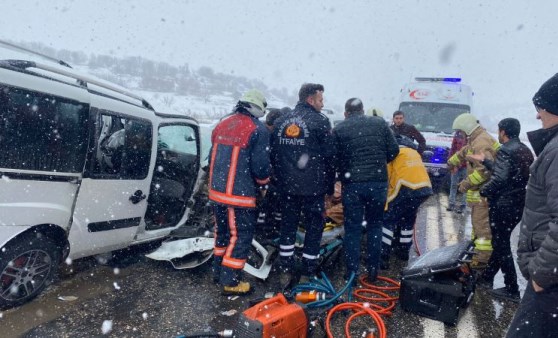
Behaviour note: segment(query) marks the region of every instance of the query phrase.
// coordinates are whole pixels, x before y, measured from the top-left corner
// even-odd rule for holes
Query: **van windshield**
[[[470,107],[466,105],[451,104],[443,103],[421,102],[401,102],[399,109],[405,113],[405,122],[413,125],[421,132],[431,132],[453,134],[453,122],[456,117],[461,114],[470,112]]]

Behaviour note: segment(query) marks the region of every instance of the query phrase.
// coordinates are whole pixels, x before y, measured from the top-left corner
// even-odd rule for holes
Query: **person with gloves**
[[[257,119],[264,115],[267,103],[262,93],[256,90],[249,90],[242,97],[231,114],[223,118],[214,129],[211,138],[212,146],[210,151],[209,182],[209,198],[212,203],[215,219],[214,280],[219,281],[223,288],[222,292],[226,295],[244,295],[251,291],[250,283],[241,281],[241,276],[251,245],[257,220],[256,199],[270,179],[269,130]]]
[[[479,191],[482,187],[490,178],[490,171],[484,166],[478,162],[467,161],[466,157],[467,155],[483,153],[486,159],[493,161],[500,146],[500,145],[479,123],[477,118],[473,115],[469,113],[465,113],[458,116],[453,123],[453,129],[463,131],[467,137],[467,144],[451,157],[449,159],[447,163],[449,171],[459,167],[461,163],[466,161],[467,165],[467,177],[460,182],[458,190],[463,193],[466,192],[467,203],[471,208],[471,219],[473,231],[472,238],[474,240],[475,252],[471,266],[476,269],[484,269],[489,261],[492,251],[491,234],[489,220],[489,209],[487,199],[481,196]]]

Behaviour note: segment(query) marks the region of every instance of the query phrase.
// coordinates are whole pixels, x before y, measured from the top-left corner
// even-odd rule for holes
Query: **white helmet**
[[[265,98],[263,94],[257,90],[253,89],[248,91],[244,94],[240,100],[240,102],[245,103],[244,107],[250,112],[250,114],[258,118],[264,116],[265,112],[265,108],[267,107],[267,103]]]
[[[455,130],[462,130],[468,136],[470,136],[480,125],[477,118],[473,115],[469,113],[463,113],[456,118],[453,123],[453,127],[451,127]]]

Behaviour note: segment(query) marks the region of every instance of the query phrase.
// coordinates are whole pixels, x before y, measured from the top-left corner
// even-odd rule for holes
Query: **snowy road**
[[[0,312],[0,326],[3,337],[83,337],[100,336],[105,332],[112,337],[175,337],[188,332],[203,330],[220,330],[226,328],[234,328],[239,313],[248,307],[248,300],[262,296],[267,292],[278,290],[277,273],[273,271],[267,282],[252,280],[255,286],[255,293],[250,297],[231,300],[220,295],[218,287],[212,283],[209,264],[194,270],[175,270],[168,264],[146,259],[139,249],[116,261],[116,267],[98,265],[94,260],[81,260],[73,263],[74,272],[63,276],[42,295],[34,301],[18,308]],[[517,307],[514,303],[494,301],[484,290],[477,290],[472,302],[463,314],[457,326],[451,327],[439,322],[405,312],[397,306],[392,316],[385,319],[389,337],[502,337]],[[469,214],[457,215],[446,211],[447,195],[439,194],[429,199],[422,207],[417,221],[416,236],[418,247],[421,252],[452,244],[465,238],[470,231]],[[343,268],[337,268],[326,271],[336,287],[342,283]],[[391,268],[384,275],[397,278],[404,264],[392,257]],[[368,323],[362,321],[354,324],[355,334],[368,327]],[[312,337],[324,337],[323,331],[318,327]],[[504,285],[500,274],[495,283],[495,288]],[[75,296],[78,300],[59,300],[60,296]],[[335,330],[341,338],[342,326],[338,325]],[[516,242],[517,235],[514,231],[512,243]],[[519,284],[524,288],[526,282],[522,280]]]

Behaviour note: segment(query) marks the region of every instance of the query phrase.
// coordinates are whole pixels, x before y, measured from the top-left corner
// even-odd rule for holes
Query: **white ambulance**
[[[414,82],[407,83],[401,90],[399,109],[404,112],[406,123],[414,125],[425,137],[427,147],[423,154],[423,161],[430,175],[436,180],[444,178],[447,174],[447,168],[446,164],[454,133],[452,126],[455,118],[462,113],[471,113],[474,94],[469,86],[462,83],[460,78],[441,78],[417,77]]]
[[[52,279],[60,263],[73,259],[100,254],[165,237],[186,222],[200,173],[200,133],[197,121],[191,118],[158,113],[145,100],[121,87],[78,73],[66,66],[27,60],[0,59],[0,309],[22,304],[39,294]]]

